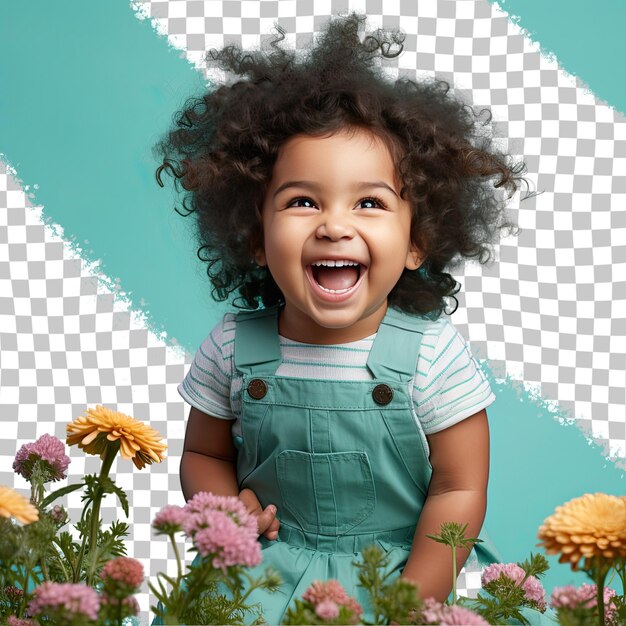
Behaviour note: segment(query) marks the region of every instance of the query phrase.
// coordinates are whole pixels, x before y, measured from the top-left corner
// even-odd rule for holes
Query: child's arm
[[[483,410],[444,430],[427,437],[430,449],[430,460],[433,470],[426,501],[417,526],[410,555],[402,577],[417,584],[420,598],[433,597],[439,601],[445,601],[452,588],[452,569],[451,548],[427,538],[427,534],[439,534],[441,523],[446,522],[468,523],[465,537],[478,537],[486,512],[486,497],[489,467],[489,433],[486,411]],[[466,549],[457,549],[457,575],[469,554]]]
[[[270,539],[276,539],[279,526],[275,507],[269,505],[264,511],[252,489],[244,489],[240,493],[236,473],[236,449],[233,444],[231,430],[233,421],[209,416],[192,406],[188,419],[180,468],[181,485],[185,500],[189,500],[199,491],[209,491],[219,495],[238,496],[246,506],[247,510],[256,516],[260,534]]]

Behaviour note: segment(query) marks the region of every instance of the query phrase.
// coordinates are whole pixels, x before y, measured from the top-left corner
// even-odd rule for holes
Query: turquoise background
[[[510,18],[527,32],[529,37],[540,45],[544,53],[555,55],[561,67],[580,78],[599,99],[603,100],[620,112],[626,112],[626,89],[623,66],[626,55],[626,40],[623,35],[626,22],[626,2],[621,0],[500,0],[492,3],[499,6],[508,13]]]
[[[172,191],[159,189],[153,181],[156,162],[150,150],[186,97],[204,87],[202,77],[161,37],[156,36],[148,21],[139,21],[126,2],[22,0],[0,4],[0,150],[26,186],[38,185],[34,201],[43,205],[46,218],[64,228],[66,238],[75,240],[85,259],[100,259],[103,273],[118,280],[136,308],[143,308],[154,331],[166,330],[169,340],[178,342],[192,352],[224,309],[211,301],[203,267],[197,260],[188,222],[174,213]],[[574,426],[561,426],[547,408],[510,384],[493,386],[500,400],[490,410],[493,444],[488,530],[507,561],[525,558],[534,546],[537,526],[558,504],[590,490],[624,494],[624,478]],[[569,71],[578,75],[601,97],[620,110],[626,110],[626,92],[614,69],[626,56],[626,48],[621,31],[626,20],[626,2],[604,2],[519,0],[501,2],[546,50],[554,52]],[[574,577],[564,565],[553,570],[547,585],[568,583]]]

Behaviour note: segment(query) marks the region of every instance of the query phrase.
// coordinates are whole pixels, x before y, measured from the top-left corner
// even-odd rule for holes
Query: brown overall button
[[[374,400],[377,404],[381,405],[385,405],[390,403],[393,397],[393,391],[388,385],[384,384],[379,384],[373,389],[372,394]]]
[[[249,382],[247,389],[249,395],[254,399],[259,400],[263,398],[267,393],[267,384],[261,379],[254,379]]]

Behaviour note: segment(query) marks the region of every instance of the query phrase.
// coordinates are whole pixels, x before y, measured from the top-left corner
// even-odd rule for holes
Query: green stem
[[[86,579],[86,584],[92,587],[98,558],[97,541],[100,522],[100,511],[102,499],[104,494],[99,482],[95,489],[91,512],[89,539],[89,564]],[[104,454],[99,480],[108,477],[113,462],[120,446],[119,440],[107,444]]]
[[[615,567],[622,584],[622,595],[626,597],[626,559],[621,559]]]
[[[203,563],[200,568],[200,576],[196,577],[188,584],[184,590],[178,589],[178,595],[174,602],[177,615],[182,615],[187,607],[179,604],[183,600],[188,606],[199,600],[202,589],[206,587],[208,583],[212,582],[211,578],[215,575],[214,571],[210,569],[208,563]],[[180,622],[166,622],[164,617],[164,623],[178,624]]]
[[[380,599],[380,589],[378,571],[377,569],[375,577],[373,591],[373,598]],[[375,619],[374,623],[377,625],[381,623],[381,618],[382,616],[379,609],[379,604],[377,601],[375,604]]]
[[[181,559],[177,544],[174,538],[174,533],[170,533],[169,537],[172,543],[173,548],[177,563],[177,577],[179,583],[182,576],[182,566]]]
[[[597,596],[598,622],[599,626],[605,626],[605,617],[604,594],[604,584],[608,570],[605,564],[599,559],[596,567],[591,568],[594,575],[591,577],[595,580],[597,587]]]
[[[60,550],[55,548],[54,551],[56,559],[62,570],[65,578],[65,582],[70,582],[70,577],[64,564],[62,556],[59,552]],[[53,541],[60,549],[60,546],[57,537]]]
[[[453,577],[452,600],[452,604],[455,605],[457,604],[457,575],[456,552],[456,547],[454,544],[452,547],[452,565]]]
[[[76,584],[80,582],[80,578],[82,567],[82,563],[84,556],[87,537],[85,533],[82,537],[81,546],[75,562],[72,566],[73,572],[73,578],[72,582]]]
[[[21,586],[23,593],[22,598],[20,602],[19,613],[20,618],[25,612],[28,594],[28,585],[31,571],[30,562],[30,558],[27,562],[28,566],[25,565],[23,570],[24,574],[22,578],[22,582]]]
[[[39,562],[40,566],[44,579],[44,581],[48,581],[50,580],[49,576],[46,562],[45,558],[41,557],[40,556]]]

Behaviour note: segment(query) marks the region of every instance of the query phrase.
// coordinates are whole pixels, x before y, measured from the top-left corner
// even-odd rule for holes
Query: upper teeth
[[[332,267],[353,266],[357,266],[361,265],[357,262],[349,260],[321,260],[313,263],[314,266],[328,266]]]

